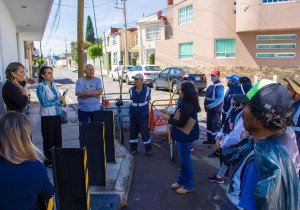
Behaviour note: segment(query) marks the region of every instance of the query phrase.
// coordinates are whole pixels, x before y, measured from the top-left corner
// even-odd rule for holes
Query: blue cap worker
[[[215,138],[217,133],[221,128],[222,123],[221,122],[221,114],[223,105],[224,95],[224,87],[220,80],[220,71],[217,69],[213,69],[211,72],[211,82],[207,88],[204,103],[205,110],[207,114],[207,140],[202,142],[204,143],[202,144],[214,144],[215,142]]]
[[[129,91],[130,95],[130,99],[132,102],[129,109],[130,119],[130,151],[133,155],[137,153],[138,139],[138,134],[141,133],[142,138],[146,152],[147,157],[152,155],[152,147],[150,138],[149,117],[149,102],[151,99],[151,89],[147,86],[143,84],[144,76],[139,73],[133,76],[135,86],[131,87]]]
[[[239,87],[239,80],[240,76],[238,75],[231,75],[226,77],[227,81],[228,79],[227,83],[228,89],[225,94],[224,99],[223,109],[222,116],[222,125],[223,125],[227,115],[228,115],[231,105],[231,100],[234,93]]]

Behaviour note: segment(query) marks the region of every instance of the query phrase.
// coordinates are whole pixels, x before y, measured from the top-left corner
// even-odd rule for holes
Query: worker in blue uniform
[[[300,78],[299,76],[297,77],[289,77],[282,79],[285,80],[287,83],[287,88],[291,95],[294,101],[294,105],[293,122],[293,129],[296,135],[297,143],[299,151],[300,149]]]
[[[206,91],[206,95],[205,97],[204,104],[205,110],[207,114],[207,140],[202,142],[204,143],[202,144],[214,144],[215,142],[215,138],[217,133],[221,128],[222,125],[221,120],[221,116],[224,98],[224,87],[220,80],[220,71],[217,69],[213,69],[211,72],[211,82]]]
[[[137,153],[138,139],[138,134],[141,133],[142,138],[146,152],[147,157],[152,155],[152,147],[150,138],[149,117],[149,102],[151,99],[151,89],[147,86],[143,84],[144,76],[140,73],[133,76],[135,86],[131,87],[129,91],[130,95],[130,99],[132,102],[129,109],[130,119],[130,151],[133,155]]]
[[[227,83],[228,89],[225,94],[224,99],[223,109],[222,114],[222,125],[224,124],[226,117],[230,111],[231,105],[231,100],[233,95],[239,88],[239,80],[240,76],[238,75],[232,74],[234,75],[227,76],[226,79],[228,80]]]

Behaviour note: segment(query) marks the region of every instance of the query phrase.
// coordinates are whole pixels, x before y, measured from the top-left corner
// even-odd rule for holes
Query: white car
[[[128,71],[132,69],[133,69],[134,66],[130,65],[126,65],[124,66],[117,66],[114,70],[111,75],[113,81],[119,80],[122,76],[122,70],[123,72],[123,78],[124,78],[123,80],[125,81],[125,76]]]
[[[125,78],[126,80],[126,84],[130,84],[134,82],[134,80],[132,77],[139,73],[143,74],[144,78],[144,83],[149,85],[153,85],[153,81],[156,76],[160,73],[162,69],[157,65],[137,65],[132,69],[128,71]]]

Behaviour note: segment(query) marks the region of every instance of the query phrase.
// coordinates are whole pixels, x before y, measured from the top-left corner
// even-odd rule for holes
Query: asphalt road
[[[205,129],[205,111],[199,113],[199,124],[201,128],[200,140],[194,142],[192,154],[192,158],[195,171],[196,187],[194,192],[184,195],[179,195],[169,187],[175,181],[178,175],[179,163],[176,157],[173,163],[169,157],[169,147],[165,136],[152,136],[153,144],[153,157],[145,157],[142,140],[139,141],[139,153],[135,156],[134,167],[134,171],[128,199],[128,206],[123,209],[130,210],[196,210],[205,209],[203,210],[219,209],[220,203],[224,195],[225,184],[220,185],[215,183],[208,182],[207,178],[217,172],[219,164],[218,160],[208,158],[207,155],[211,153],[212,149],[201,143],[206,138]],[[69,89],[66,99],[68,104],[72,104],[76,107],[77,102],[75,94],[75,84],[77,77],[77,73],[71,70],[59,69],[55,69],[54,74],[55,82],[59,85],[59,89],[63,92],[65,89]],[[104,77],[104,85],[106,94],[119,92],[118,82],[113,82],[110,77]],[[169,99],[169,92],[166,90],[159,90],[157,91],[152,89],[152,100],[165,99]],[[125,131],[125,140],[124,144],[127,148],[129,145],[128,127]],[[123,83],[123,93],[128,93],[130,86]],[[199,96],[199,101],[203,109],[203,96]],[[32,94],[32,101],[35,101],[35,94]],[[118,98],[117,94],[110,97]],[[100,77],[98,71],[95,75]],[[124,94],[124,98],[129,97]]]

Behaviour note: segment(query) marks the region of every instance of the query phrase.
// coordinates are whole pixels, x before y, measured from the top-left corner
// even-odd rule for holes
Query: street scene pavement
[[[134,157],[134,167],[127,203],[124,209],[136,210],[145,209],[168,209],[172,210],[191,209],[218,209],[223,196],[226,185],[226,179],[224,184],[211,183],[207,180],[209,176],[215,174],[219,166],[219,159],[211,159],[207,156],[212,152],[213,148],[209,148],[201,142],[206,139],[206,132],[205,123],[206,119],[204,111],[198,114],[199,123],[201,131],[200,139],[193,144],[192,159],[195,170],[196,187],[194,192],[186,195],[180,195],[170,188],[171,184],[176,181],[180,166],[176,154],[174,162],[170,160],[169,147],[167,140],[167,136],[161,135],[152,135],[153,149],[153,153],[152,157],[146,157],[143,145],[142,140],[139,141],[138,153]],[[69,122],[62,125],[63,143],[63,147],[79,147],[78,133],[77,108],[77,100],[75,94],[75,83],[77,79],[77,72],[67,69],[54,69],[54,79],[61,92],[68,89],[68,93],[66,98],[68,106],[64,108],[68,115]],[[40,129],[40,118],[38,115],[38,107],[36,94],[34,85],[30,89],[31,94],[32,108],[31,112],[37,114],[31,115],[33,123],[33,142],[42,150],[42,139]],[[114,93],[118,93],[119,89],[118,82],[105,75],[104,77],[105,94]],[[151,89],[152,93],[152,100],[169,99],[169,92],[166,90],[158,90]],[[129,127],[125,123],[124,140],[124,146],[129,149]],[[131,86],[124,83],[123,92],[126,94]],[[199,97],[200,104],[203,110],[203,92]],[[96,71],[96,76],[101,77],[100,72]],[[120,138],[116,135],[117,140]],[[178,94],[173,97],[178,97]],[[119,97],[118,95],[113,97]]]

